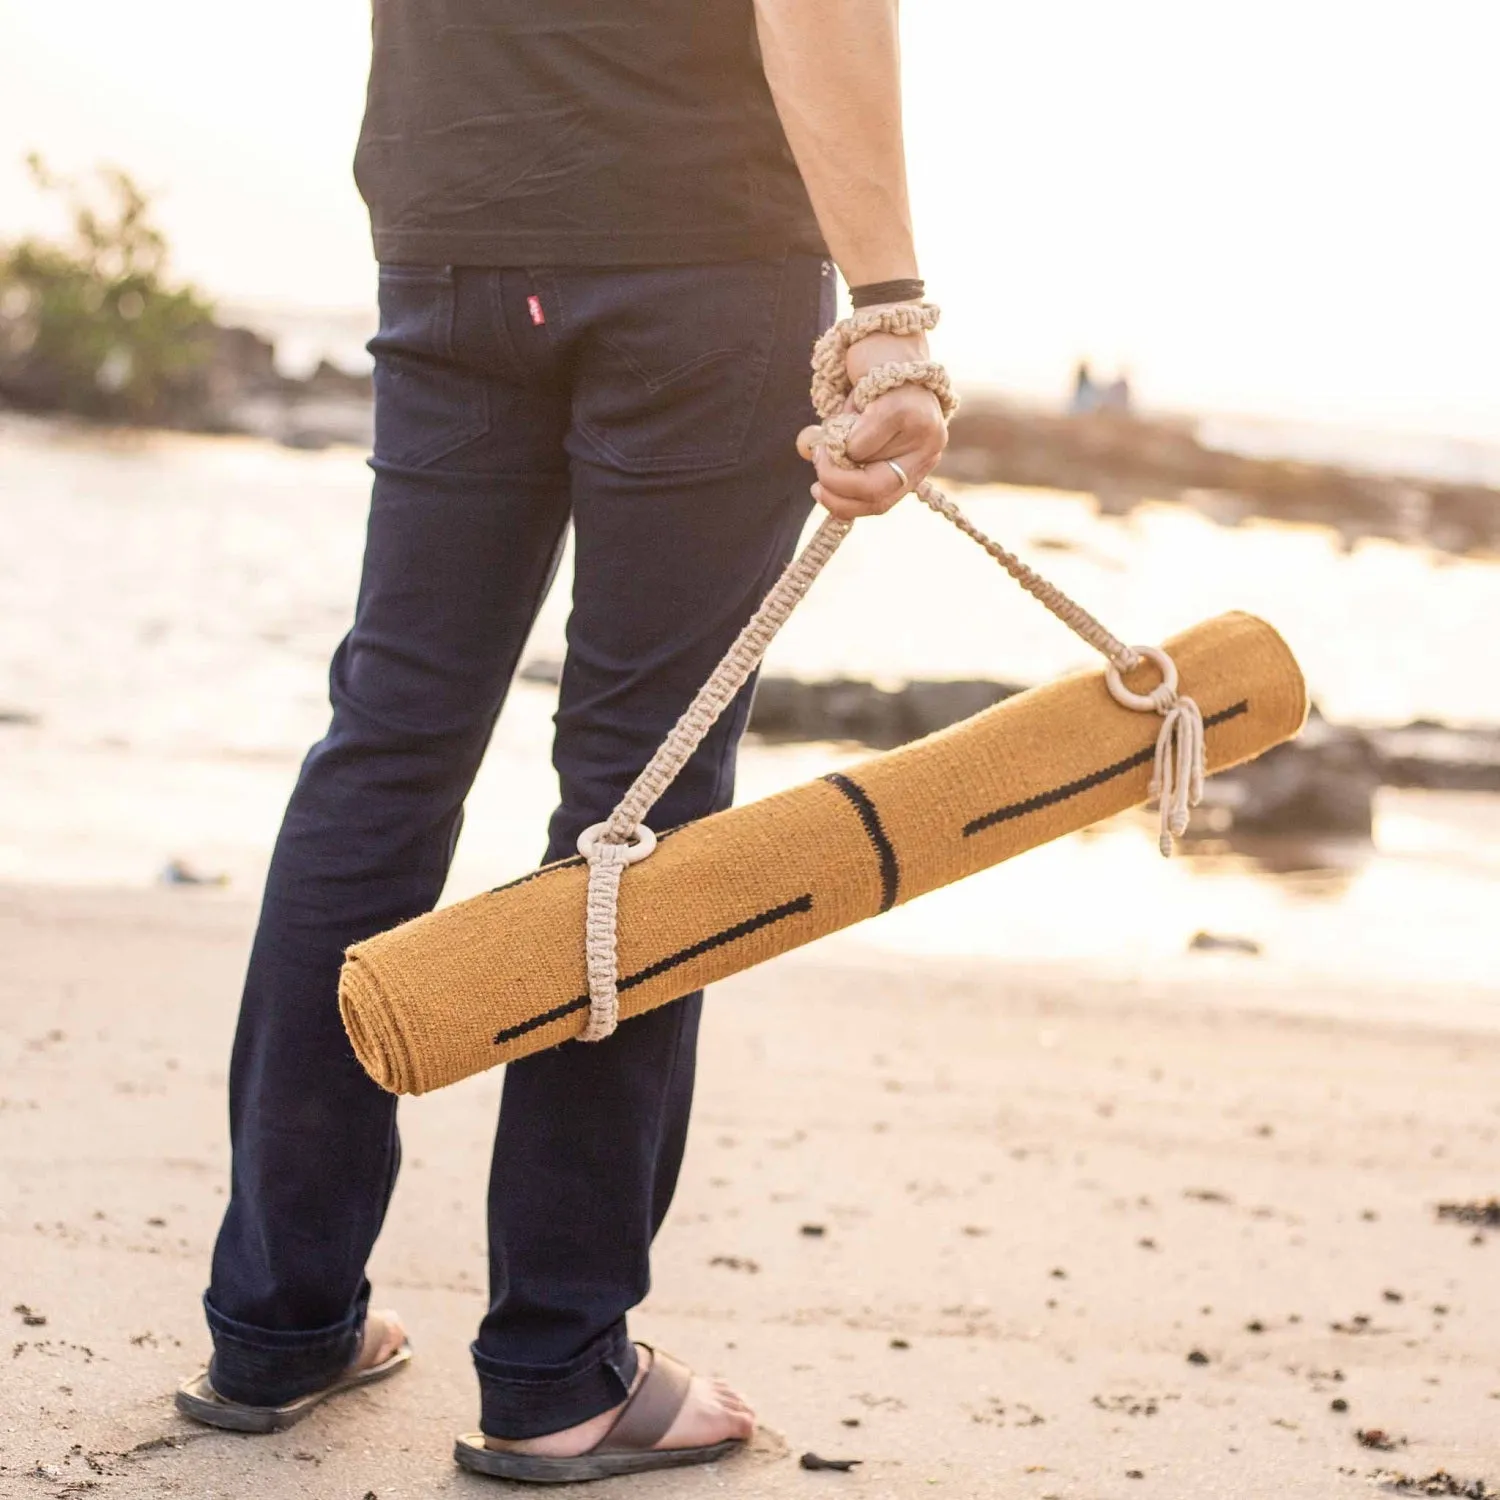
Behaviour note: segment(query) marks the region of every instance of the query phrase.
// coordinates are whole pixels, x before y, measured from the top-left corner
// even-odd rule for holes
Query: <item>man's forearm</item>
[[[916,276],[917,267],[907,189],[900,102],[900,72],[897,0],[754,0],[765,71],[776,107],[832,256],[851,286]]]

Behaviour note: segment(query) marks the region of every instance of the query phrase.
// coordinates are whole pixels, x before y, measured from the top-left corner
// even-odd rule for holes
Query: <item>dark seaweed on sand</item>
[[[802,1454],[799,1461],[800,1467],[805,1470],[820,1471],[850,1472],[862,1461],[855,1459],[827,1459],[809,1451]]]
[[[1500,1500],[1500,1493],[1481,1479],[1461,1481],[1442,1469],[1420,1478],[1392,1471],[1381,1472],[1371,1477],[1389,1492],[1402,1495],[1457,1497],[1461,1500]]]
[[[1469,1225],[1488,1227],[1500,1227],[1500,1198],[1492,1198],[1487,1201],[1453,1202],[1440,1203],[1436,1210],[1438,1219]]]

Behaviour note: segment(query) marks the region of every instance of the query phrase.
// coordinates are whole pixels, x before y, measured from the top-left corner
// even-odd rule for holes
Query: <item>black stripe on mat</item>
[[[1012,820],[1068,800],[1154,760],[1155,744],[1086,776],[1041,793],[1025,800],[1000,807],[964,825],[963,836],[968,837],[1003,822]],[[1204,718],[1205,728],[1211,728],[1248,713],[1248,700],[1241,701]]]
[[[491,889],[487,894],[498,894],[564,869],[578,866],[585,863],[583,856],[575,854],[548,863],[510,881]]]
[[[618,982],[617,989],[622,992],[643,983],[708,952],[738,940],[796,914],[808,912],[814,907],[812,893],[807,893],[745,920],[675,952]],[[553,1009],[497,1033],[493,1040],[495,1045],[501,1045],[589,1006],[590,997],[586,994]]]
[[[843,793],[853,805],[864,829],[878,856],[882,889],[881,912],[891,909],[896,902],[899,891],[900,869],[894,848],[884,829],[877,810],[866,791],[852,779],[840,773],[831,773],[822,778]]]

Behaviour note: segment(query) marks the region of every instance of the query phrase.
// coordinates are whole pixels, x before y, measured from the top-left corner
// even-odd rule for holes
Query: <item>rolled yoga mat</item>
[[[1097,671],[1035,688],[936,734],[824,778],[664,833],[654,854],[626,870],[619,890],[620,1017],[628,1018],[1146,800],[1159,720],[1116,704]],[[587,867],[580,856],[545,866],[503,887],[420,917],[349,949],[341,978],[340,1009],[356,1054],[374,1081],[393,1093],[422,1094],[581,1033],[589,1014],[584,935]],[[1245,613],[1229,613],[1197,626],[1165,644],[1204,719],[1209,771],[1246,761],[1298,733],[1307,710],[1305,683],[1289,648],[1269,625]],[[1159,677],[1149,664],[1125,677],[1134,690],[1148,693]]]

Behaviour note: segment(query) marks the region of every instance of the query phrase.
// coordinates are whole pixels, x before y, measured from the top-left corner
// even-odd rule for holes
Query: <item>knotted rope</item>
[[[651,759],[605,821],[585,830],[577,846],[589,863],[585,944],[591,1012],[581,1040],[598,1041],[612,1033],[618,1022],[616,942],[620,880],[627,865],[649,856],[656,839],[643,821],[761,661],[771,641],[852,528],[852,522],[829,515],[780,577]],[[1159,845],[1164,856],[1187,828],[1189,809],[1201,799],[1204,775],[1203,722],[1196,702],[1178,694],[1176,665],[1157,647],[1129,647],[1063,592],[974,525],[930,479],[912,491],[927,506],[981,546],[1015,581],[1107,660],[1106,684],[1121,705],[1162,716],[1150,792],[1161,808]],[[852,386],[845,365],[850,345],[877,332],[907,335],[935,328],[940,312],[933,304],[904,305],[864,309],[835,324],[819,340],[813,352],[812,401],[822,423],[816,445],[839,467],[861,467],[847,452],[847,438],[868,403],[903,384],[918,384],[933,392],[947,420],[958,407],[944,366],[932,361],[893,362],[876,366]],[[1126,689],[1121,674],[1141,664],[1150,659],[1162,672],[1162,682],[1147,696]]]

